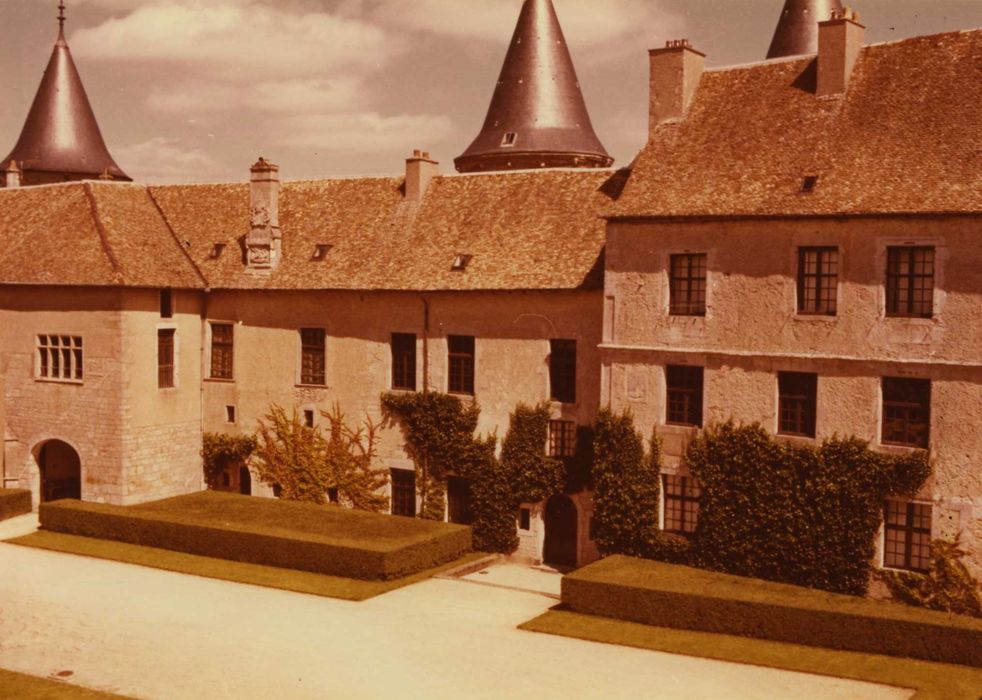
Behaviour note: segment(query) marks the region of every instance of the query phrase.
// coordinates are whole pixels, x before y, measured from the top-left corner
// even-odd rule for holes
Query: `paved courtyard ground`
[[[550,573],[508,566],[470,575],[479,581],[432,579],[359,604],[219,581],[0,543],[0,667],[41,676],[72,670],[76,683],[140,698],[308,698],[353,700],[363,698],[536,698],[610,698],[848,700],[907,698],[911,692],[880,686],[587,642],[520,631],[515,627],[557,603],[553,597],[521,589],[558,591],[558,577]],[[23,534],[35,525],[29,516],[13,524],[0,524],[0,538]]]

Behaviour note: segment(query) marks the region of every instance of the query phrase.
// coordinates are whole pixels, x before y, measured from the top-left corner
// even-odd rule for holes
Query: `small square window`
[[[451,268],[452,271],[461,272],[465,271],[472,260],[473,256],[469,254],[465,254],[461,253],[456,255]]]
[[[226,422],[231,423],[236,423],[236,409],[234,405],[226,405]]]
[[[312,254],[310,260],[314,262],[319,262],[324,260],[333,247],[332,245],[326,244],[319,244],[316,245]]]
[[[524,531],[529,531],[531,528],[531,512],[529,508],[521,508],[519,514],[519,528]]]
[[[303,413],[304,425],[308,428],[313,428],[315,421],[315,412],[312,410],[304,410]]]
[[[559,459],[575,457],[576,449],[576,425],[575,421],[550,420],[548,430],[548,453],[550,457]]]
[[[225,243],[215,243],[212,248],[209,254],[209,259],[216,260],[220,258],[227,246]]]
[[[83,345],[82,338],[78,336],[41,335],[37,337],[38,365],[37,373],[39,378],[46,379],[79,382],[83,381]]]
[[[517,141],[517,132],[508,132],[504,134],[501,145],[506,147],[510,147],[515,145]]]
[[[804,177],[802,184],[801,191],[803,193],[812,193],[816,188],[819,181],[819,176],[815,175],[811,175]]]

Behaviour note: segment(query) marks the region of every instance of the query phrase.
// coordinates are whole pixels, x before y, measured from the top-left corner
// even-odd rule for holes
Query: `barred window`
[[[555,458],[567,458],[575,456],[576,448],[576,423],[573,421],[551,420],[549,423],[548,434],[548,456]]]
[[[415,471],[399,469],[391,469],[391,514],[415,518],[416,512]]]
[[[699,514],[699,504],[701,496],[701,489],[697,480],[691,477],[672,475],[664,475],[663,479],[665,511],[664,516],[664,531],[688,536],[695,532]]]
[[[779,388],[779,419],[778,432],[782,434],[810,437],[816,437],[817,375],[808,373],[782,372],[778,374]]]
[[[706,254],[680,254],[670,256],[670,315],[685,315],[704,316],[706,312],[707,260]]]
[[[326,335],[324,328],[301,328],[300,332],[301,342],[301,384],[306,385],[322,386],[326,385],[325,339]]]
[[[44,379],[64,381],[79,382],[83,380],[83,344],[82,337],[62,335],[37,335],[38,377]]]
[[[415,334],[393,333],[391,337],[392,379],[392,389],[416,391],[416,344],[417,338]]]
[[[449,372],[448,385],[448,391],[452,393],[474,395],[475,367],[475,340],[473,336],[448,336],[448,368]]]
[[[158,359],[157,363],[158,375],[158,388],[173,388],[175,385],[175,369],[174,365],[175,353],[175,341],[176,329],[158,329],[157,334],[157,351]]]
[[[935,265],[935,248],[930,246],[888,248],[887,284],[886,297],[886,312],[889,317],[912,317],[931,318],[933,314],[933,300]]]
[[[559,340],[555,339],[550,341],[550,389],[551,399],[565,403],[576,403],[576,372],[577,356],[575,340]]]
[[[234,325],[225,323],[211,323],[212,336],[211,349],[211,378],[218,379],[233,379],[234,345]]]
[[[704,371],[702,367],[676,366],[668,366],[666,371],[667,387],[667,422],[670,424],[701,427],[703,420],[703,393]]]
[[[932,505],[898,500],[887,500],[885,508],[884,566],[894,568],[925,572],[930,569],[931,557],[930,553],[932,509]]]
[[[838,253],[836,247],[805,247],[799,249],[798,286],[798,314],[835,315],[837,311]]]
[[[882,409],[882,443],[927,448],[929,443],[930,419],[931,381],[924,379],[895,378],[885,377],[882,381],[883,404]]]

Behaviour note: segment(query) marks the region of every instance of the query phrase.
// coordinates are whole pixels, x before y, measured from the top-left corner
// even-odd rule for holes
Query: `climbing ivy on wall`
[[[254,436],[238,436],[215,433],[204,433],[202,451],[204,478],[209,489],[216,489],[221,487],[221,476],[227,467],[239,463],[244,463],[253,453],[258,445]]]
[[[926,452],[919,451],[900,456],[887,455],[870,450],[867,443],[857,438],[833,438],[816,447],[773,439],[759,424],[740,426],[730,422],[704,430],[689,446],[683,460],[702,487],[699,519],[689,553],[691,563],[705,568],[850,594],[865,594],[870,578],[875,537],[881,524],[883,504],[888,496],[913,496],[931,473]]]
[[[952,542],[937,539],[931,543],[932,568],[928,573],[885,570],[877,572],[877,577],[885,583],[893,598],[910,605],[936,610],[982,618],[982,583],[974,577],[962,561],[967,553],[961,546],[960,535]]]

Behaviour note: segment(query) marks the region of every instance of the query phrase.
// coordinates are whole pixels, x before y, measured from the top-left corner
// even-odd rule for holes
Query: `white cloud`
[[[207,181],[219,177],[222,173],[222,168],[213,158],[202,150],[183,146],[180,140],[161,137],[156,137],[144,142],[117,149],[115,154],[124,171],[142,182]]]
[[[261,82],[246,86],[216,82],[200,82],[180,83],[168,88],[155,88],[147,99],[147,106],[153,111],[192,117],[236,110],[246,115],[320,113],[361,108],[368,99],[367,89],[362,79],[355,77],[328,80],[318,79],[294,79]]]
[[[446,139],[450,133],[452,125],[450,119],[444,116],[428,115],[403,115],[383,116],[376,112],[356,112],[290,117],[283,120],[278,126],[280,145],[326,153],[353,153],[367,155],[382,153],[401,152],[413,144],[425,144],[429,147]]]

